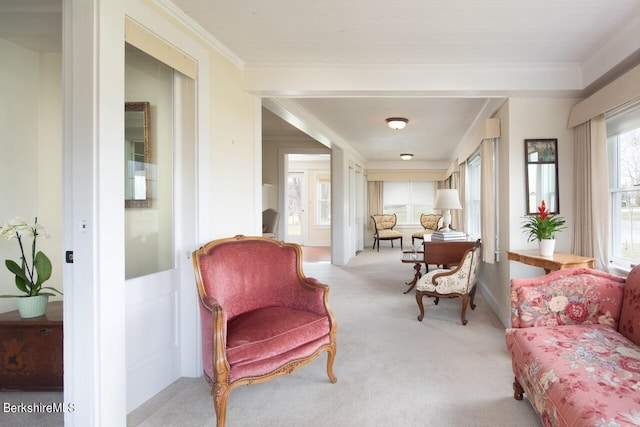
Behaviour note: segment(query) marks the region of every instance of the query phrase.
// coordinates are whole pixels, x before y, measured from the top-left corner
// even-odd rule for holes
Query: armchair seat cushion
[[[227,327],[227,359],[233,370],[233,366],[257,362],[268,359],[317,340],[322,337],[326,337],[330,329],[330,325],[327,316],[286,307],[278,307],[274,306],[257,309],[237,316],[229,321]]]
[[[389,229],[378,230],[378,238],[381,239],[401,238],[403,236],[401,232],[395,230]]]
[[[440,273],[449,273],[453,270],[443,269],[435,269],[425,274],[417,283],[415,288],[419,291],[446,293],[465,293],[467,290],[467,279],[470,273],[469,271],[460,270],[457,274],[453,275],[443,276],[436,279],[437,286],[432,283],[433,276]]]

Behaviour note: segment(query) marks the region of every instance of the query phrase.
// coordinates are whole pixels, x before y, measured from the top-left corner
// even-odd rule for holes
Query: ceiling
[[[415,153],[414,161],[452,161],[459,143],[509,96],[586,96],[640,62],[640,2],[636,0],[399,0],[392,2],[377,0],[231,0],[157,0],[160,5],[180,16],[244,71],[246,89],[264,99],[263,130],[264,139],[313,138],[327,144],[347,145],[368,162],[397,160],[401,152]],[[60,50],[61,0],[0,0],[0,37],[39,51]],[[407,117],[410,124],[402,131],[391,131],[383,119],[394,116]]]
[[[383,73],[391,69],[443,69],[434,85],[442,84],[446,92],[420,90],[422,83],[401,82],[402,90],[395,90],[383,81],[377,91],[374,83],[362,91],[345,88],[332,92],[315,83],[284,84],[275,90],[265,90],[272,102],[264,104],[277,114],[264,114],[264,137],[295,137],[296,131],[271,122],[279,117],[289,120],[291,115],[281,110],[290,110],[312,119],[330,140],[340,139],[362,155],[367,162],[397,160],[402,152],[414,153],[414,160],[449,161],[464,137],[485,117],[490,116],[506,96],[584,96],[637,63],[640,50],[640,2],[633,0],[604,1],[593,0],[399,0],[392,2],[377,0],[272,0],[267,2],[251,0],[173,0],[174,4],[225,48],[250,77],[254,70],[277,69],[285,78],[287,70],[296,68],[315,78],[339,79],[348,73],[313,73],[317,69],[357,69],[355,80],[368,78],[372,70]],[[528,74],[499,74],[510,67],[540,70],[539,76],[550,70],[570,70],[572,81],[568,84],[555,79],[527,90]],[[477,73],[483,69],[495,71],[496,84],[475,87],[471,84],[447,86],[447,71],[454,75]],[[387,128],[384,119],[393,116],[407,117],[410,121],[404,130],[394,131]],[[602,60],[602,51],[617,52],[616,59]],[[293,116],[292,123],[306,131],[303,121]],[[626,50],[620,50],[616,44],[626,44]],[[260,94],[261,86],[249,88]]]

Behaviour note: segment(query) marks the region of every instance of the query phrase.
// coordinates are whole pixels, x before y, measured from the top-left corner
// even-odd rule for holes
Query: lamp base
[[[467,235],[460,231],[450,230],[448,231],[444,230],[440,230],[434,232],[431,236],[431,240],[448,241],[467,241]]]

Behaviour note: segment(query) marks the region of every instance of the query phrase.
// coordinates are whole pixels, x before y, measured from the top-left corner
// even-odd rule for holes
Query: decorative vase
[[[539,242],[539,247],[540,255],[543,256],[553,256],[555,245],[555,239],[541,239]]]
[[[17,298],[17,302],[19,313],[22,318],[31,318],[41,316],[45,314],[47,307],[49,295],[36,295],[38,296],[25,297],[21,297]]]

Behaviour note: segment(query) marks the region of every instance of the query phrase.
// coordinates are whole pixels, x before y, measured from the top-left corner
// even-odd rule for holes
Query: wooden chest
[[[63,311],[62,302],[57,301],[48,303],[47,313],[43,316],[29,319],[22,319],[17,311],[0,314],[0,390],[63,390]]]

